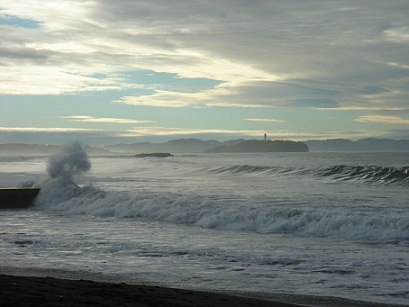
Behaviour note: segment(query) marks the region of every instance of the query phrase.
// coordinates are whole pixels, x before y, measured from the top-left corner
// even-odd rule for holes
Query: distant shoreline
[[[85,151],[90,155],[109,156],[123,154],[164,153],[204,153],[219,147],[226,147],[235,146],[241,143],[250,141],[252,140],[236,139],[222,142],[214,140],[186,139],[176,139],[161,143],[139,142],[132,143],[101,146],[84,146]],[[304,143],[308,148],[309,152],[405,152],[409,153],[409,140],[378,139],[372,138],[357,140],[356,141],[345,139],[309,140],[301,142],[282,140],[268,141],[271,142],[285,142]],[[60,151],[63,145],[51,145],[12,143],[0,143],[0,156],[15,155],[27,155],[36,156],[53,154]],[[262,140],[254,140],[260,142],[267,142]]]

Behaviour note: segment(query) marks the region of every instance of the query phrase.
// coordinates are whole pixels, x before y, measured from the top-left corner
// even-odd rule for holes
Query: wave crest
[[[362,180],[372,182],[383,183],[387,183],[389,184],[393,183],[400,184],[409,183],[409,166],[399,168],[393,167],[369,166],[352,166],[340,165],[324,169],[320,169],[315,172],[315,174],[320,176],[331,177],[336,180],[348,181],[351,180]]]
[[[409,166],[400,167],[364,166],[358,166],[338,165],[326,168],[310,169],[273,166],[270,167],[266,166],[235,165],[234,166],[222,167],[211,169],[210,172],[218,174],[253,175],[255,176],[265,174],[278,175],[286,175],[313,176],[319,178],[330,178],[337,181],[361,181],[377,183],[396,184],[405,184],[409,183]]]
[[[188,197],[171,194],[154,196],[112,191],[108,192],[90,186],[80,187],[73,185],[66,186],[66,182],[59,178],[48,181],[42,188],[42,192],[36,202],[37,209],[75,214],[86,214],[94,216],[143,219],[180,224],[187,224],[205,228],[273,234],[287,234],[304,236],[323,237],[327,236],[361,240],[369,240],[392,241],[409,240],[409,218],[407,210],[391,209],[358,209],[353,212],[348,208],[320,208],[290,207],[272,203],[256,204],[233,201],[229,202],[210,199],[204,196]]]

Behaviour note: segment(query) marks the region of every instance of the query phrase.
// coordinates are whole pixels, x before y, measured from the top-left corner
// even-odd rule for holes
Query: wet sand
[[[143,285],[134,285],[122,283],[97,282],[83,279],[77,280],[48,277],[0,275],[0,306],[140,306],[144,307],[157,306],[196,306],[200,307],[215,306],[237,307],[264,306],[288,307],[293,306],[383,306],[404,306],[383,304],[329,297],[294,295],[271,295],[267,298],[253,298],[221,293],[180,289],[164,287]]]

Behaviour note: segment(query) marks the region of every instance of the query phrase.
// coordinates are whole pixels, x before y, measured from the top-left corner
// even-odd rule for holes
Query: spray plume
[[[51,156],[47,161],[47,172],[51,178],[55,178],[61,176],[68,178],[72,178],[73,174],[80,174],[87,171],[91,168],[91,164],[86,153],[82,147],[79,141],[74,141],[74,142],[64,147],[64,150]]]

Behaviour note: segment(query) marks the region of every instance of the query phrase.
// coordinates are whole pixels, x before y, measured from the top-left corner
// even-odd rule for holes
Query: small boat
[[[34,201],[40,191],[40,188],[0,188],[0,209],[13,209],[26,208],[30,206]]]

